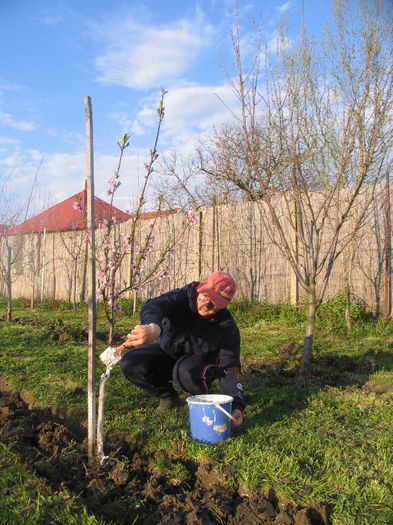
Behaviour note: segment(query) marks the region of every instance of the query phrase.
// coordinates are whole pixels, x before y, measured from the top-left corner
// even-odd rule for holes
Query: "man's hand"
[[[236,427],[240,426],[243,422],[243,413],[238,409],[234,409],[232,412],[232,416],[235,420],[234,422],[232,419],[232,427]]]
[[[133,347],[151,343],[155,341],[159,337],[161,330],[159,326],[153,322],[148,325],[136,325],[133,329],[127,336],[127,340],[124,344],[125,347]]]

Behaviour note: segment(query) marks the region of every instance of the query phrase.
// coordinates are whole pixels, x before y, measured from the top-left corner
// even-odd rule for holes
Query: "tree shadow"
[[[344,354],[338,354],[332,353],[319,356],[314,356],[310,364],[304,386],[299,384],[299,374],[302,346],[296,343],[290,343],[282,348],[281,356],[253,358],[243,363],[244,380],[247,404],[250,408],[250,415],[245,417],[245,428],[277,421],[308,406],[310,395],[330,387],[349,391],[360,390],[367,393],[384,394],[393,392],[393,385],[384,385],[369,378],[377,371],[384,370],[389,371],[393,370],[393,352],[370,349],[367,353],[356,357]]]

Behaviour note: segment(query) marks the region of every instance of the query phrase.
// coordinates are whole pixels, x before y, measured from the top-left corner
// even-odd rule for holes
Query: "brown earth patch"
[[[97,516],[120,525],[132,523],[140,525],[257,525],[261,524],[280,525],[329,525],[328,508],[318,504],[301,507],[280,500],[273,489],[266,493],[245,494],[227,483],[228,474],[217,472],[211,465],[171,456],[170,461],[182,462],[188,474],[186,480],[169,479],[158,471],[151,460],[155,458],[142,452],[139,444],[132,436],[114,435],[106,436],[105,443],[109,459],[102,467],[99,463],[89,464],[87,456],[87,443],[84,429],[79,428],[50,410],[37,407],[22,398],[20,393],[5,388],[3,383],[0,393],[0,440],[12,447],[37,475],[43,478],[56,490],[67,489],[70,494]],[[167,455],[164,450],[157,454]]]

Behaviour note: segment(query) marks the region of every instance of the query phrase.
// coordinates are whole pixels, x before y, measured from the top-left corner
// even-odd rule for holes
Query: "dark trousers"
[[[149,395],[163,399],[173,398],[178,394],[171,384],[173,380],[182,390],[191,394],[199,394],[208,393],[212,382],[217,376],[217,363],[211,362],[202,356],[187,354],[175,359],[161,349],[158,344],[144,345],[131,350],[123,356],[120,365],[122,372],[129,381],[146,391]]]

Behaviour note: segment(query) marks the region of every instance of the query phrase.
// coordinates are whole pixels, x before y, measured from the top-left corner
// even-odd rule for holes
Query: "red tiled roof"
[[[86,195],[86,190],[74,195],[54,206],[20,224],[9,229],[9,234],[34,233],[42,232],[45,230],[48,232],[53,232],[85,229],[84,222]],[[99,198],[95,197],[94,201],[95,205],[95,222],[97,227],[101,219],[108,219],[115,216],[118,222],[123,222],[130,219],[129,215]],[[81,209],[76,208],[75,203],[79,203]]]
[[[162,210],[151,212],[142,212],[140,215],[141,219],[145,220],[150,219],[154,219],[158,217],[161,217],[173,214],[178,212],[180,210],[176,209],[170,209],[168,210]],[[133,213],[129,215],[129,219],[136,217],[136,213]]]

